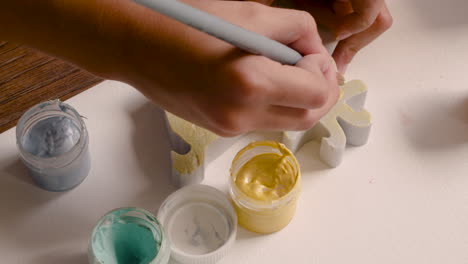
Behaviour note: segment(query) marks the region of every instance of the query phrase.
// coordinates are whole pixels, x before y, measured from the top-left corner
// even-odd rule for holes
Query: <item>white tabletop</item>
[[[238,263],[358,263],[362,264],[387,263],[468,263],[468,15],[468,2],[464,0],[393,0],[388,3],[395,20],[393,28],[358,56],[348,70],[347,78],[363,79],[369,86],[366,108],[372,113],[374,123],[368,144],[358,148],[347,148],[342,165],[330,170],[317,158],[318,143],[307,144],[297,155],[303,171],[303,190],[294,219],[284,230],[271,235],[257,235],[241,229],[232,252],[221,264]],[[52,193],[41,190],[32,184],[17,156],[14,128],[0,134],[0,263],[54,263],[85,264],[87,241],[95,222],[106,212],[116,207],[137,206],[156,212],[163,199],[175,189],[169,185],[169,159],[160,112],[135,90],[124,84],[107,81],[67,101],[87,118],[93,167],[88,177],[79,187],[64,193]],[[205,183],[226,190],[230,162],[237,150],[258,134],[242,139],[207,167]]]

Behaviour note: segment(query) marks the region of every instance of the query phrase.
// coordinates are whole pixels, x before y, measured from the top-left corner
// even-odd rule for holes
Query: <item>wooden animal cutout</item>
[[[288,131],[283,133],[283,142],[291,151],[296,152],[305,144],[313,140],[321,140],[320,153],[321,159],[331,167],[336,167],[341,163],[346,144],[358,146],[365,144],[369,137],[371,126],[371,118],[370,113],[363,109],[367,92],[367,88],[363,82],[358,80],[346,82],[341,88],[340,98],[335,106],[313,127],[306,131]]]
[[[227,138],[220,137],[213,133],[205,129],[191,123],[168,112],[165,112],[166,120],[166,126],[168,133],[171,148],[170,155],[172,166],[171,181],[175,186],[182,187],[191,184],[200,183],[204,178],[205,166],[228,149],[239,139],[239,137]]]

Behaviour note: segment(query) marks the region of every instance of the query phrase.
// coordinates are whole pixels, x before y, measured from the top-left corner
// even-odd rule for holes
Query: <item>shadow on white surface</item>
[[[12,179],[22,182],[22,183],[30,185],[36,187],[36,186],[33,180],[28,174],[27,169],[19,158],[12,158],[12,162],[8,165],[6,166],[6,170],[7,174],[6,175]]]
[[[413,0],[411,1],[406,1],[415,11],[414,13],[420,16],[429,26],[434,27],[451,27],[461,25],[468,25],[468,17],[466,13],[468,9],[468,1],[464,0]]]
[[[426,102],[415,104],[421,107],[414,109],[401,109],[399,113],[399,119],[409,142],[411,146],[418,150],[423,151],[454,148],[462,144],[468,144],[468,97],[455,103],[449,98],[438,97],[440,98],[431,97],[429,98],[420,98]]]
[[[264,239],[269,234],[261,234],[253,232],[250,231],[240,226],[238,226],[238,230],[236,240],[241,240],[260,239]]]
[[[34,207],[39,204],[41,204],[53,199],[60,197],[63,193],[57,192],[50,192],[43,190],[37,186],[29,175],[27,169],[18,157],[12,157],[10,162],[4,162],[7,164],[5,168],[5,174],[1,175],[0,180],[0,208],[14,208],[19,211],[21,208]],[[24,195],[26,194],[32,194],[30,195]]]
[[[296,157],[300,165],[302,175],[307,174],[313,174],[314,172],[332,169],[322,161],[320,157],[320,142],[315,140],[305,144],[296,154]],[[348,146],[345,152],[348,151]],[[303,175],[303,179],[305,178]]]
[[[48,209],[66,193],[57,193],[45,191],[34,185],[32,180],[27,173],[27,170],[17,157],[12,157],[10,161],[1,161],[6,164],[5,169],[0,178],[0,207],[2,210],[0,217],[0,232],[1,236],[0,243],[4,242],[8,242],[9,246],[14,245],[19,248],[29,249],[36,248],[40,245],[59,245],[70,240],[74,235],[78,235],[79,230],[70,229],[70,225],[58,224],[55,222],[59,219],[71,225],[80,222],[79,215],[65,211],[59,212],[59,217],[50,213]],[[40,219],[33,226],[30,220],[35,218],[37,215],[42,215],[35,219]],[[55,230],[51,231],[50,226],[55,226]],[[41,210],[45,210],[41,214]]]
[[[466,98],[457,105],[459,106],[455,106],[453,110],[453,117],[462,123],[468,125],[468,97],[466,97]]]
[[[164,111],[149,102],[142,105],[130,114],[134,123],[134,128],[132,137],[134,150],[138,164],[143,175],[148,178],[150,184],[145,192],[140,193],[136,200],[141,202],[155,213],[164,199],[177,189],[170,183],[171,170],[170,153],[171,149],[169,140],[169,136],[165,127]]]

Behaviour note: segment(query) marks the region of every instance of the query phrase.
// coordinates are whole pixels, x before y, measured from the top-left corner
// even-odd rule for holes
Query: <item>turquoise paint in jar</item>
[[[89,244],[88,250],[89,264],[164,264],[168,263],[171,252],[169,242],[161,225],[155,217],[150,213],[143,209],[131,207],[112,210],[99,220],[92,233]]]
[[[171,263],[190,264],[215,264],[229,253],[231,247],[235,242],[237,230],[237,219],[235,211],[227,197],[224,193],[210,186],[196,184],[182,188],[168,196],[162,204],[156,217],[144,209],[131,207],[112,210],[99,220],[92,232],[88,248],[89,264],[166,264],[171,259]]]
[[[16,129],[16,139],[21,159],[27,168],[29,173],[36,184],[42,188],[49,191],[65,191],[73,188],[80,184],[86,177],[89,173],[91,164],[88,146],[89,142],[87,130],[83,120],[79,114],[73,107],[58,100],[54,100],[41,103],[34,106],[24,113],[18,122]]]

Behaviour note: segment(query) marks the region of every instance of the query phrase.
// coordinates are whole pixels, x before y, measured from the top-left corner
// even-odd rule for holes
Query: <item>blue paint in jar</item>
[[[20,154],[22,160],[28,169],[29,173],[37,185],[46,190],[53,191],[65,191],[77,186],[85,179],[89,172],[91,163],[88,147],[88,134],[84,123],[81,117],[76,110],[69,105],[56,100],[38,104],[27,111],[19,120],[16,130],[17,144]]]

